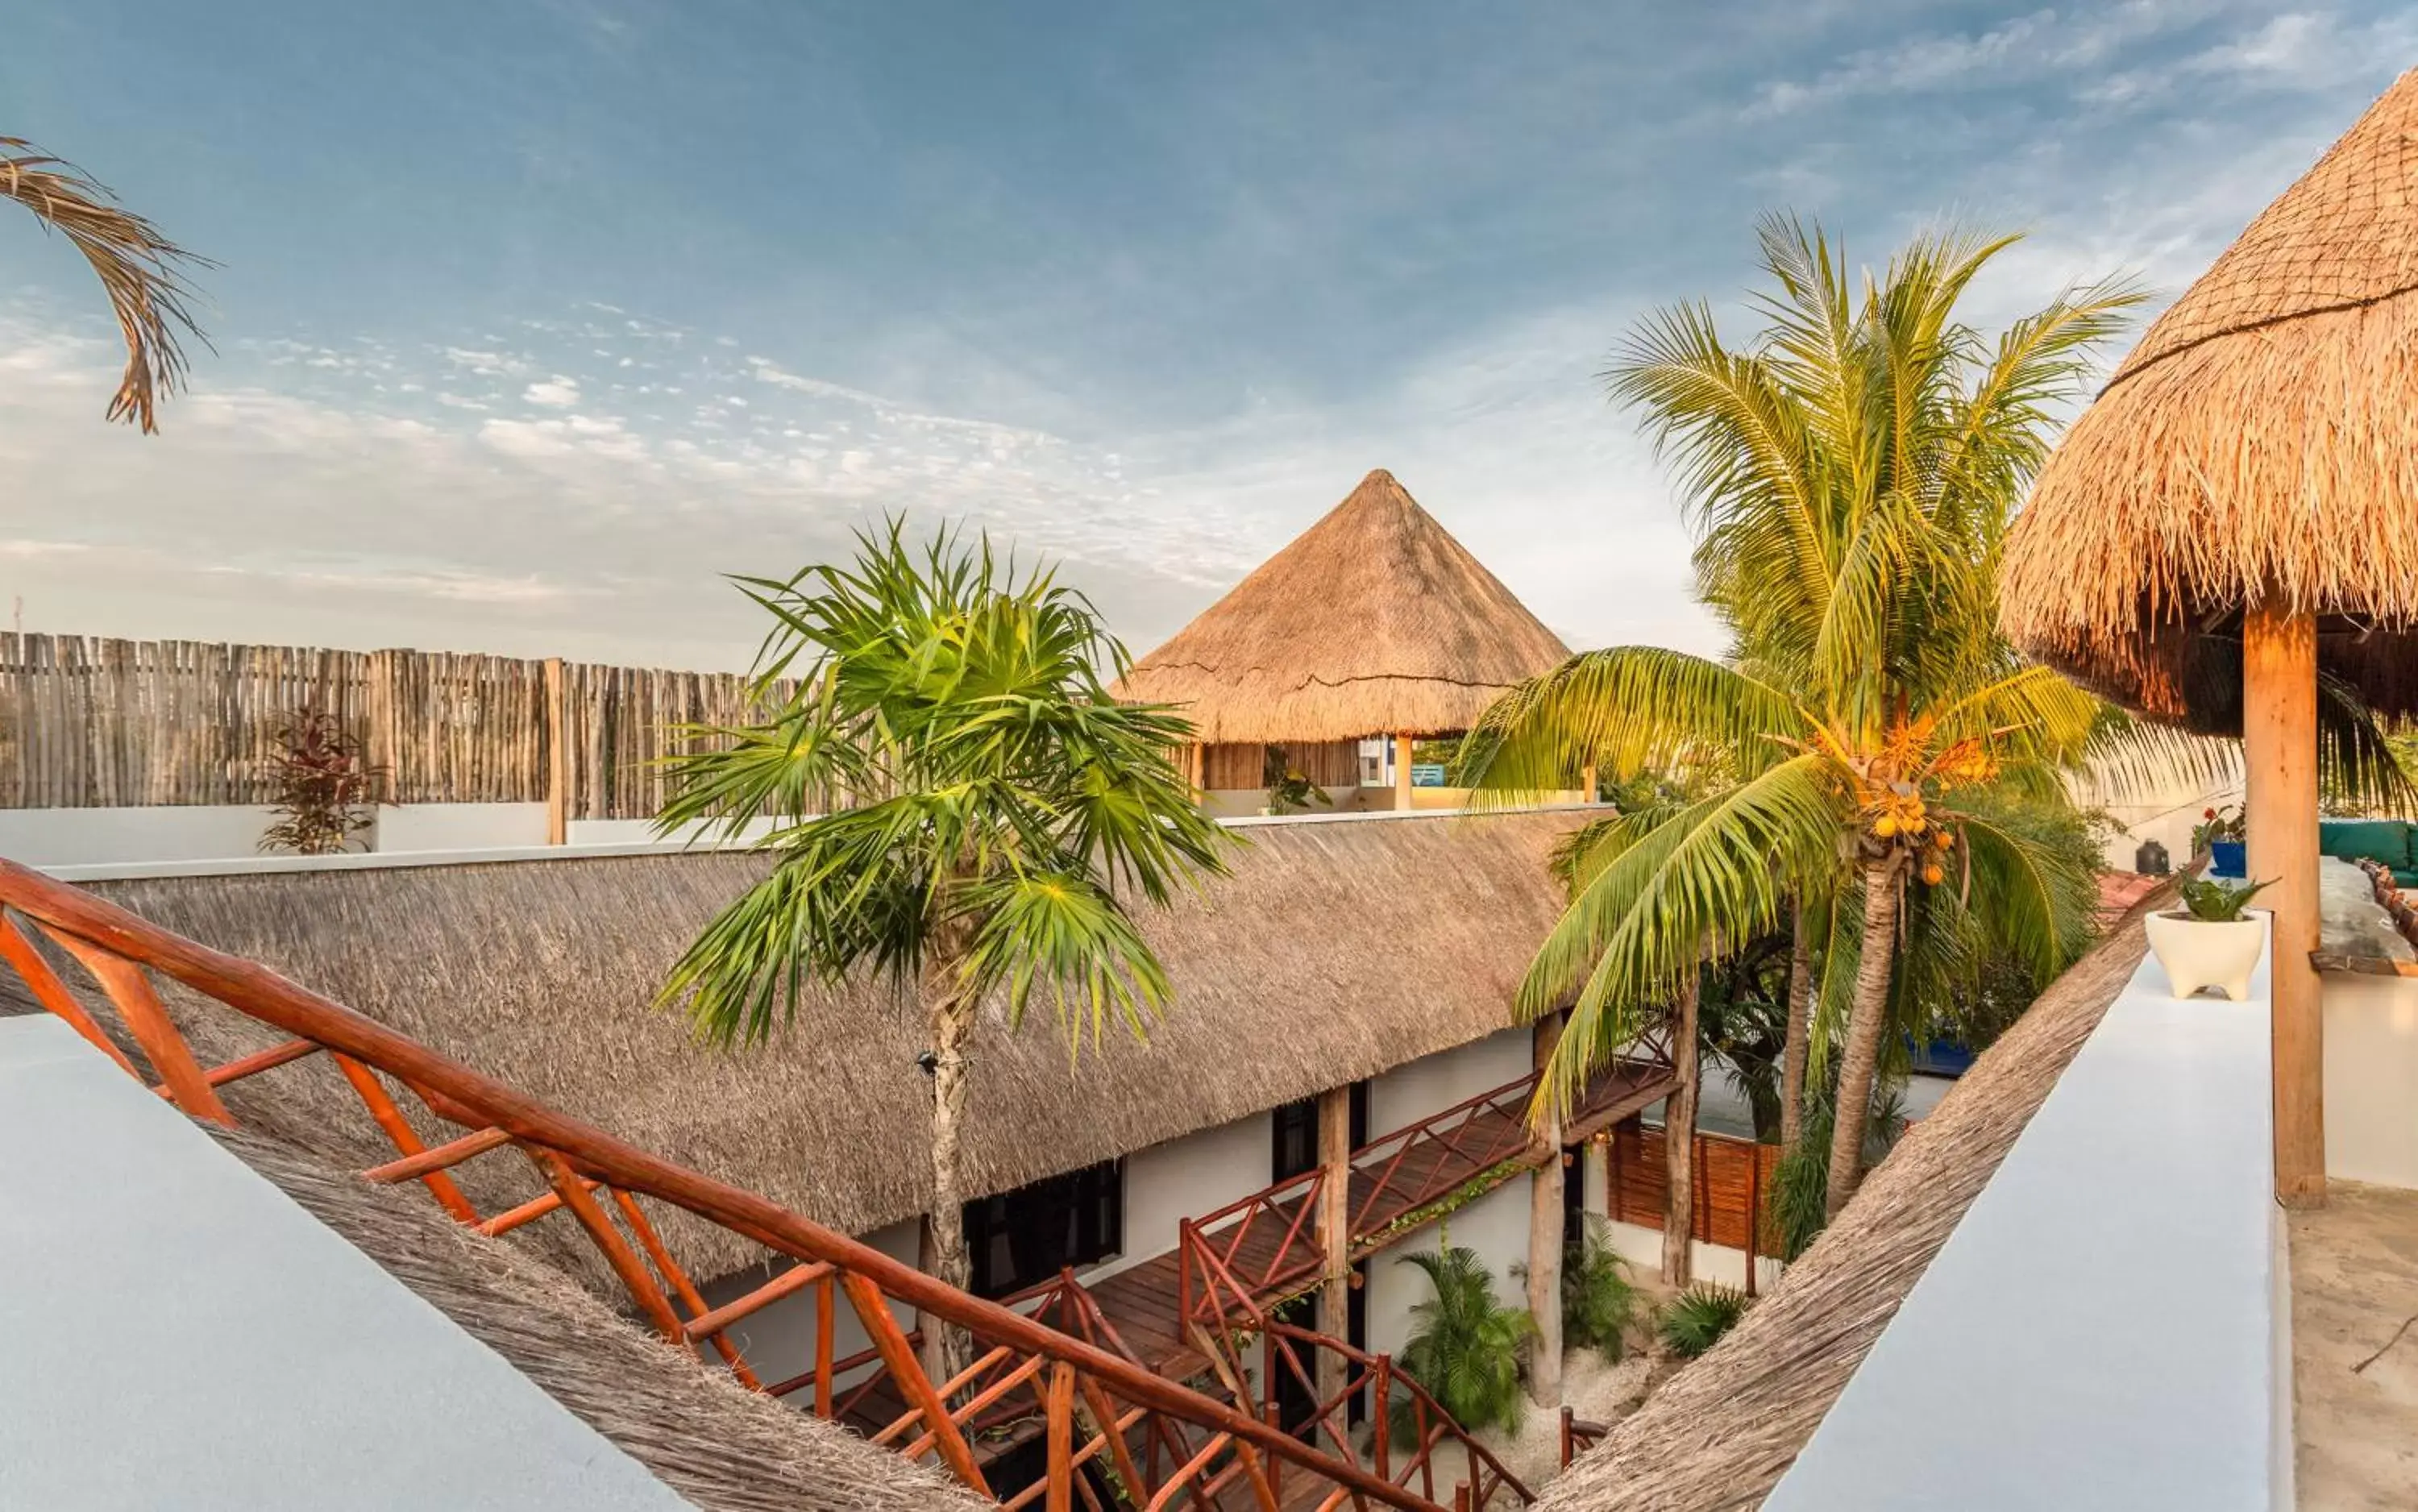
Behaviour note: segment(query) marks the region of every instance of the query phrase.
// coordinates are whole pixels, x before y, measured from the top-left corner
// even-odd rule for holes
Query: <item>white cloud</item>
[[[524,390],[523,399],[528,403],[551,407],[566,408],[578,404],[580,397],[579,385],[575,379],[557,374],[546,380],[529,383]]]

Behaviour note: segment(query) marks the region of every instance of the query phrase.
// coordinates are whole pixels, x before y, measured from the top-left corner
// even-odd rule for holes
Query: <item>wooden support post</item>
[[[1598,802],[1598,768],[1592,761],[1583,766],[1581,777],[1581,802],[1588,804]]]
[[[2319,981],[2309,956],[2319,944],[2316,629],[2312,616],[2294,611],[2278,597],[2248,607],[2243,619],[2243,740],[2247,861],[2251,878],[2272,882],[2258,898],[2273,918],[2271,963],[2273,1174],[2277,1199],[2288,1206],[2321,1206],[2325,1198],[2322,1025]]]
[[[1075,1367],[1062,1360],[1052,1367],[1045,1400],[1047,1444],[1047,1483],[1046,1503],[1048,1512],[1072,1512],[1074,1404],[1076,1382]]]
[[[570,762],[567,742],[566,677],[562,658],[547,658],[544,663],[546,751],[547,755],[547,844],[554,846],[566,845],[569,804]]]
[[[1319,1097],[1317,1141],[1323,1177],[1317,1194],[1316,1236],[1324,1268],[1316,1304],[1316,1330],[1332,1338],[1348,1340],[1352,1234],[1350,1229],[1351,1087],[1347,1085],[1327,1091]],[[1349,1363],[1339,1352],[1324,1348],[1317,1350],[1314,1369],[1316,1393],[1321,1402],[1331,1400],[1344,1387]]]
[[[1407,813],[1412,807],[1412,769],[1415,738],[1406,734],[1397,734],[1394,738],[1395,764],[1395,786],[1394,809]]]
[[[1531,1352],[1530,1396],[1537,1404],[1549,1409],[1560,1405],[1562,1352],[1561,1286],[1565,1215],[1560,1118],[1553,1114],[1536,1129],[1535,1137],[1544,1146],[1543,1158],[1532,1168],[1526,1281],[1527,1304],[1537,1330]],[[1563,1031],[1560,1014],[1551,1014],[1538,1019],[1532,1028],[1533,1061],[1541,1080]]]

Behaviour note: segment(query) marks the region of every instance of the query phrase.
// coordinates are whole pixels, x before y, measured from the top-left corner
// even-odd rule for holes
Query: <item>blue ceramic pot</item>
[[[2237,841],[2215,841],[2211,844],[2211,860],[2210,868],[2211,874],[2232,878],[2244,878],[2246,874],[2245,842]]]

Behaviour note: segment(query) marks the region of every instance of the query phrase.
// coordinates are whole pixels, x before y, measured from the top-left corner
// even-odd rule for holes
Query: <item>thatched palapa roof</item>
[[[1543,1492],[1534,1512],[1712,1512],[1760,1506],[1798,1454],[2147,953],[2142,915],[2166,894],[2147,899],[2086,956],[2059,977],[1868,1177],[1844,1213],[1715,1348],[1680,1370]],[[1941,1488],[1942,1505],[1958,1502],[1954,1488]]]
[[[2150,329],[2047,463],[2011,540],[2002,593],[2004,627],[2022,647],[2136,709],[2221,733],[2240,728],[2240,607],[2267,592],[2319,618],[2319,664],[2384,712],[2418,711],[2418,70],[2404,75],[2312,169],[2274,202]]]
[[[1386,734],[1433,735],[1466,730],[1500,692],[1567,659],[1569,649],[1385,471],[1369,473],[1343,501],[1162,646],[1139,661],[1118,691],[1132,699],[1183,705],[1205,742],[1324,741]]]
[[[695,1045],[682,1019],[651,1006],[667,967],[706,920],[761,875],[767,860],[743,852],[693,853],[142,879],[91,884],[94,891],[174,931],[267,965],[561,1109],[685,1166],[754,1191],[838,1229],[860,1233],[921,1214],[927,1204],[929,1084],[915,1063],[927,1037],[918,1012],[880,985],[803,1006],[799,1021],[762,1049],[726,1051]],[[1535,812],[1481,817],[1350,817],[1251,825],[1230,877],[1142,923],[1176,986],[1171,1011],[1142,1044],[1113,1026],[1077,1060],[1041,1005],[1018,1034],[994,1011],[976,1034],[964,1159],[970,1196],[997,1192],[1308,1096],[1508,1027],[1515,985],[1561,907],[1545,855],[1581,815]],[[375,1138],[341,1079],[304,1061],[227,1090],[237,1116],[358,1168],[391,1157]],[[756,1261],[760,1253],[727,1232],[663,1208],[657,1214],[675,1250],[706,1275]],[[176,990],[170,1008],[212,1060],[260,1047],[270,1036]],[[483,1162],[461,1172],[482,1211],[521,1199],[527,1190],[480,1190]],[[574,1238],[564,1263],[593,1269]]]

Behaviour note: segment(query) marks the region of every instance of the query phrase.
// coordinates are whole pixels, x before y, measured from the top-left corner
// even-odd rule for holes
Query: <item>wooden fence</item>
[[[310,706],[329,710],[387,774],[387,796],[401,803],[548,802],[562,819],[652,817],[666,796],[661,759],[684,748],[681,725],[734,724],[750,713],[749,682],[744,677],[472,654],[133,641],[30,634],[0,634],[0,809],[271,802],[271,771],[282,726]]]
[[[1723,1136],[1699,1134],[1695,1140],[1692,1237],[1702,1242],[1747,1251],[1770,1252],[1756,1218],[1782,1156],[1782,1148]],[[1662,1226],[1666,1190],[1665,1136],[1632,1117],[1609,1132],[1609,1215],[1619,1221],[1659,1229]]]

